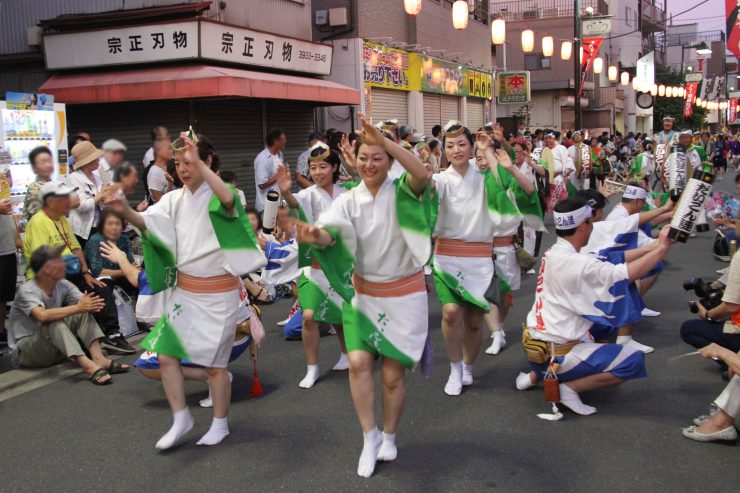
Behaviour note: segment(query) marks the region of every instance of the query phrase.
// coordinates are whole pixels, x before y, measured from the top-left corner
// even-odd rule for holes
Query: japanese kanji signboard
[[[44,47],[47,69],[58,69],[155,62],[196,58],[198,54],[198,22],[178,22],[174,23],[129,27],[120,27],[94,31],[45,35],[44,40]]]
[[[331,46],[304,40],[300,40],[204,20],[190,20],[188,21],[138,26],[115,27],[103,30],[46,35],[43,40],[47,68],[51,70],[102,66],[135,64],[200,58],[246,65],[322,75],[330,75],[333,50]]]
[[[200,22],[200,57],[207,59],[267,67],[277,69],[323,75],[331,75],[332,46],[284,37],[268,33],[211,22]]]
[[[516,103],[526,103],[530,101],[530,75],[529,71],[518,71],[516,72],[501,72],[496,74],[497,96],[498,102],[503,104]]]

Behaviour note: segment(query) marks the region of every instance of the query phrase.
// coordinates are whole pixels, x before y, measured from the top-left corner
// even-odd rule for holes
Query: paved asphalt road
[[[203,383],[188,384],[188,401],[197,423],[183,446],[160,454],[153,445],[170,424],[170,415],[159,384],[137,374],[117,375],[113,386],[94,387],[79,375],[0,402],[0,491],[345,491],[356,490],[395,491],[728,491],[740,478],[737,467],[740,453],[736,447],[692,442],[682,437],[679,430],[706,409],[724,385],[715,364],[696,358],[670,364],[668,358],[692,350],[679,339],[679,323],[692,317],[685,304],[691,297],[681,289],[682,279],[697,275],[711,278],[722,264],[711,257],[711,233],[704,233],[671,251],[667,270],[647,298],[649,307],[664,312],[662,317],[641,322],[635,338],[658,349],[647,358],[649,377],[612,389],[587,393],[583,399],[600,410],[594,417],[577,417],[568,411],[563,422],[545,422],[535,416],[548,410],[541,389],[524,392],[514,390],[514,376],[527,366],[518,341],[520,324],[532,303],[534,277],[525,279],[509,324],[507,349],[497,357],[481,354],[475,372],[475,384],[456,399],[442,393],[448,372],[440,328],[440,310],[435,297],[430,297],[431,326],[436,354],[434,375],[427,381],[417,372],[408,375],[408,400],[398,435],[399,457],[395,463],[379,465],[372,480],[359,479],[355,471],[363,439],[351,404],[346,374],[329,371],[339,352],[335,338],[322,338],[321,354],[322,378],[311,391],[297,388],[305,369],[300,342],[285,342],[275,324],[289,308],[285,302],[265,309],[267,336],[259,366],[267,395],[256,400],[246,397],[252,380],[247,357],[234,363],[234,399],[230,418],[231,434],[223,444],[212,448],[195,447],[195,441],[209,428],[211,413],[195,406],[207,394]],[[718,186],[729,191],[732,185],[729,178]]]

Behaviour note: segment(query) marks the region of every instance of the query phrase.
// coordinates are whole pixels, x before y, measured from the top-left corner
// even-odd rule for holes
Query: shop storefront
[[[165,125],[174,133],[191,125],[213,141],[222,159],[223,167],[237,173],[240,185],[251,202],[255,193],[253,159],[264,146],[263,138],[269,128],[280,127],[286,132],[288,146],[284,153],[286,163],[295,166],[297,156],[306,149],[308,133],[315,129],[315,108],[319,106],[359,105],[360,91],[317,77],[331,74],[333,50],[331,46],[198,19],[138,26],[119,26],[91,31],[46,35],[44,41],[47,67],[58,72],[41,87],[43,91],[66,103],[70,136],[81,130],[90,131],[96,144],[114,136],[129,147],[127,159],[138,165],[151,144],[149,134],[152,126]],[[77,55],[73,47],[83,45],[90,47],[83,57]]]
[[[450,120],[460,120],[472,129],[477,130],[488,120],[493,89],[492,75],[469,67],[407,51],[362,41],[363,110],[376,121],[395,117],[403,124],[407,124],[431,137],[432,126],[443,125]]]

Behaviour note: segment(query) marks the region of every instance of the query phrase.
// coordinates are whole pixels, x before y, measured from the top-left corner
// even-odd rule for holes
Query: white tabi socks
[[[559,384],[560,398],[560,402],[577,414],[582,415],[589,415],[594,414],[597,410],[595,407],[589,406],[582,402],[577,392],[576,392],[566,385],[562,383]]]
[[[471,386],[473,383],[473,375],[474,365],[468,365],[463,363],[463,367],[462,384],[464,386]]]
[[[173,422],[172,426],[168,432],[160,438],[155,447],[160,450],[165,450],[171,448],[177,441],[191,430],[194,424],[193,419],[188,409],[186,408],[173,413]]]
[[[376,463],[378,459],[378,455],[383,439],[379,430],[376,428],[371,431],[363,434],[364,436],[364,443],[361,455],[359,460],[357,474],[362,477],[367,478],[371,477],[374,471]]]
[[[387,434],[383,431],[382,438],[382,442],[377,458],[378,461],[389,462],[395,460],[397,457],[397,448],[395,442],[396,437],[395,433],[391,434]]]
[[[499,354],[500,350],[506,345],[505,332],[501,329],[492,333],[492,343],[490,347],[486,349],[486,354],[495,355]]]
[[[214,417],[210,429],[196,444],[199,445],[216,445],[223,441],[229,433],[227,418],[218,418]]]
[[[303,380],[299,383],[299,387],[306,389],[309,389],[313,387],[319,376],[319,365],[307,365],[307,372]]]
[[[447,395],[454,396],[458,396],[461,394],[463,383],[462,381],[463,377],[463,365],[462,361],[457,361],[459,362],[450,363],[450,367],[451,369],[449,378],[445,387],[444,391]]]
[[[654,348],[640,343],[634,340],[631,335],[626,336],[617,336],[616,343],[624,346],[630,348],[640,351],[647,354],[654,352]]]
[[[338,362],[336,363],[332,369],[334,371],[344,371],[349,369],[349,364],[348,357],[346,353],[340,353],[340,358]]]

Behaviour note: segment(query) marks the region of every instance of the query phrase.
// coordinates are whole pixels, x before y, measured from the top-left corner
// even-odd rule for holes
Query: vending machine
[[[52,95],[33,93],[15,93],[7,92],[5,101],[0,101],[0,198],[9,196],[16,202],[24,197],[28,186],[35,178],[28,157],[31,150],[39,146],[47,146],[53,153],[55,164],[53,179],[67,175],[68,141],[65,104],[55,103]]]

